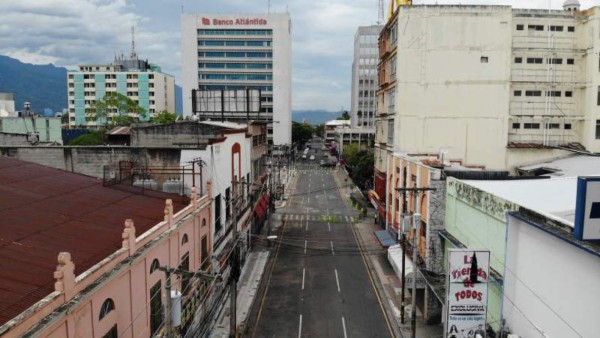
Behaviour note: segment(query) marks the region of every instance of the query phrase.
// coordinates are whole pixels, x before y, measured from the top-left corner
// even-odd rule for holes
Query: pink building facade
[[[91,268],[76,276],[74,271],[78,253],[61,252],[58,256],[58,264],[54,273],[55,283],[53,292],[2,326],[0,334],[7,337],[19,337],[25,335],[48,337],[133,337],[147,337],[164,330],[165,304],[170,300],[165,291],[167,274],[159,268],[168,267],[192,272],[203,271],[210,275],[210,261],[212,242],[210,229],[211,211],[211,182],[207,183],[206,195],[197,197],[194,190],[190,204],[174,215],[172,201],[167,199],[164,210],[164,220],[142,234],[136,234],[135,220],[125,220],[122,232],[122,247]],[[199,319],[207,306],[205,300],[209,298],[215,282],[210,280],[172,274],[170,278],[172,290],[182,291],[181,322],[179,329],[181,333],[195,328],[194,318]],[[89,240],[95,240],[92,232]]]

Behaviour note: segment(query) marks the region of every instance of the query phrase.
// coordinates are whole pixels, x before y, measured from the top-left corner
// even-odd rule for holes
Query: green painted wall
[[[8,117],[0,119],[0,132],[19,134],[38,133],[40,142],[48,143],[49,142],[55,142],[62,144],[61,122],[61,118],[47,117],[37,117],[33,120],[30,118]]]
[[[446,230],[468,248],[473,249],[489,249],[491,253],[490,265],[493,270],[502,276],[504,272],[504,265],[506,238],[506,225],[505,216],[506,212],[518,210],[518,205],[493,195],[454,178],[447,178],[446,213],[445,222]],[[496,331],[501,317],[502,301],[502,287],[499,282],[491,280],[488,289],[488,321]]]

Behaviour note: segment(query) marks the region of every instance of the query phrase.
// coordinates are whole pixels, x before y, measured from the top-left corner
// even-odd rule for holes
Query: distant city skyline
[[[0,53],[33,64],[52,64],[74,69],[78,64],[105,63],[112,61],[116,53],[129,54],[131,47],[131,26],[135,27],[136,50],[139,56],[161,66],[164,72],[175,75],[177,84],[181,84],[181,64],[180,17],[182,12],[244,13],[289,12],[292,19],[292,110],[321,109],[336,111],[341,109],[350,110],[351,72],[353,48],[353,37],[357,27],[376,24],[378,17],[377,0],[327,0],[308,4],[303,0],[249,2],[242,0],[221,0],[207,3],[189,0],[168,1],[121,0],[30,0],[20,2],[0,1],[0,10],[3,14],[3,21],[0,25]],[[561,9],[564,0],[518,0],[502,1],[494,0],[428,1],[413,1],[417,4],[471,4],[510,5],[521,8],[548,8],[549,3],[555,9]],[[580,0],[582,9],[598,5],[598,1]],[[385,0],[384,10],[387,14],[389,1]]]

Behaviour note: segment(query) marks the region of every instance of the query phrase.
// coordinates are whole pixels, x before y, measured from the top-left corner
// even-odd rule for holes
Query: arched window
[[[106,299],[102,305],[101,310],[100,308],[99,320],[101,320],[110,312],[116,308],[112,299],[108,298],[109,299]]]
[[[184,234],[181,241],[181,245],[183,245],[187,243],[188,243],[188,238],[187,234]]]
[[[152,262],[150,269],[150,274],[151,274],[155,271],[160,267],[160,263],[159,263],[158,259],[154,259]]]
[[[202,227],[203,227],[207,225],[206,220],[204,217],[202,220],[202,224],[201,222]]]

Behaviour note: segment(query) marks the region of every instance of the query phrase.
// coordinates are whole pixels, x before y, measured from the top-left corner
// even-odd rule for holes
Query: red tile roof
[[[165,200],[169,198],[173,199],[174,212],[181,210],[186,203],[179,196],[147,190],[142,194],[136,187],[124,186],[103,187],[101,180],[10,158],[0,157],[0,326],[55,290],[53,273],[57,265],[57,254],[64,251],[70,252],[74,262],[76,275],[82,273],[121,247],[124,220],[133,218],[138,236],[163,220]]]

